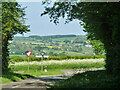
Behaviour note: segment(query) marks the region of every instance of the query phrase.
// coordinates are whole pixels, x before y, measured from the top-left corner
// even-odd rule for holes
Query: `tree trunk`
[[[2,72],[4,73],[8,71],[8,65],[9,57],[8,44],[8,39],[7,35],[6,35],[3,40],[2,45]]]
[[[113,73],[113,67],[114,69],[113,65],[115,57],[114,47],[113,49],[112,46],[113,45],[108,44],[110,45],[106,44],[108,45],[105,44],[106,56],[106,61],[105,59],[106,64],[105,67],[108,73],[111,74]]]
[[[114,57],[116,59],[113,59],[113,63],[114,61],[113,65],[114,69],[113,67],[113,72],[115,79],[116,77],[116,83],[118,88],[120,85],[120,28],[118,24],[115,25],[118,25],[118,28],[115,28],[114,31],[115,31],[113,37],[114,41],[116,44],[114,48],[114,50],[116,54]],[[117,30],[116,31],[116,29],[117,29]]]
[[[116,51],[115,49],[116,53],[116,55],[114,60],[113,60],[114,62],[113,67],[114,65],[113,72],[114,76],[116,80],[117,87],[119,87],[120,83],[120,44],[117,44],[115,47]]]

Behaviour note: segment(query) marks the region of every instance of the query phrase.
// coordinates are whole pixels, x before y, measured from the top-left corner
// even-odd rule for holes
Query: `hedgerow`
[[[97,55],[95,56],[50,56],[47,58],[43,58],[43,60],[65,60],[68,59],[66,60],[70,59],[68,60],[73,59],[93,59],[106,58],[106,56],[104,55]],[[10,63],[12,61],[17,62],[28,61],[28,57],[23,58],[19,56],[12,56],[10,59]],[[41,61],[42,58],[40,57],[31,56],[30,58],[29,56],[29,60],[30,62],[33,61]]]

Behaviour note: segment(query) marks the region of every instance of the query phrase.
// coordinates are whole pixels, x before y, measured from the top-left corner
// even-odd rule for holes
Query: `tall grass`
[[[105,59],[98,59],[94,60],[96,59],[90,59],[80,60],[76,60],[72,59],[74,60],[60,60],[62,61],[55,60],[47,61],[43,61],[43,65],[42,63],[44,69],[45,69],[49,70],[47,71],[57,69],[59,70],[66,69],[75,69],[90,68],[104,68],[105,63],[104,60]],[[27,71],[28,63],[28,62],[16,62],[14,66],[14,71],[21,71],[22,70],[23,71]],[[29,65],[30,70],[36,71],[40,71],[41,69],[41,61],[37,62],[39,61],[32,61],[34,62],[29,62]]]

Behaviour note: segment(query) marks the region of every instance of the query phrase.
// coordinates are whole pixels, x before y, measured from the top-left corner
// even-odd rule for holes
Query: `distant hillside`
[[[32,38],[45,40],[52,39],[61,38],[72,37],[76,37],[76,35],[56,35],[44,36],[32,35],[28,37]]]
[[[20,36],[22,37],[18,36],[20,37],[14,37],[12,41],[8,42],[10,43],[9,47],[10,55],[25,55],[25,52],[28,51],[32,51],[32,55],[37,55],[43,52],[45,52],[45,55],[52,56],[68,56],[66,55],[75,56],[88,55],[92,55],[93,53],[93,49],[90,47],[86,47],[89,46],[89,42],[88,44],[87,39],[85,35],[57,35],[43,36],[31,35],[33,36],[26,37]]]

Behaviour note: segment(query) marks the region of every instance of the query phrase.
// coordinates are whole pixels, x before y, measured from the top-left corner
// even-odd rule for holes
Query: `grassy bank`
[[[51,70],[50,70],[46,72],[42,71],[38,69],[34,70],[36,69],[31,69],[31,67],[28,74],[27,66],[24,66],[24,70],[23,69],[23,68],[18,70],[18,71],[23,72],[24,71],[24,73],[14,73],[17,71],[11,72],[7,72],[9,73],[2,74],[2,78],[0,78],[1,79],[0,83],[14,82],[16,81],[23,80],[29,78],[40,77],[38,76],[45,75],[55,75],[62,74],[64,73],[57,69]],[[18,68],[20,68],[19,66]]]
[[[15,81],[13,82],[17,81],[29,78],[34,78],[35,76],[28,74],[23,73],[25,74],[23,74],[10,72],[9,72],[2,74],[2,77],[0,77],[1,80],[0,83],[5,83]]]
[[[116,86],[114,77],[112,75],[108,75],[105,70],[101,70],[103,71],[89,71],[84,73],[78,74],[75,75],[70,78],[60,82],[54,85],[51,89],[53,90],[57,90],[59,88],[115,88]]]

